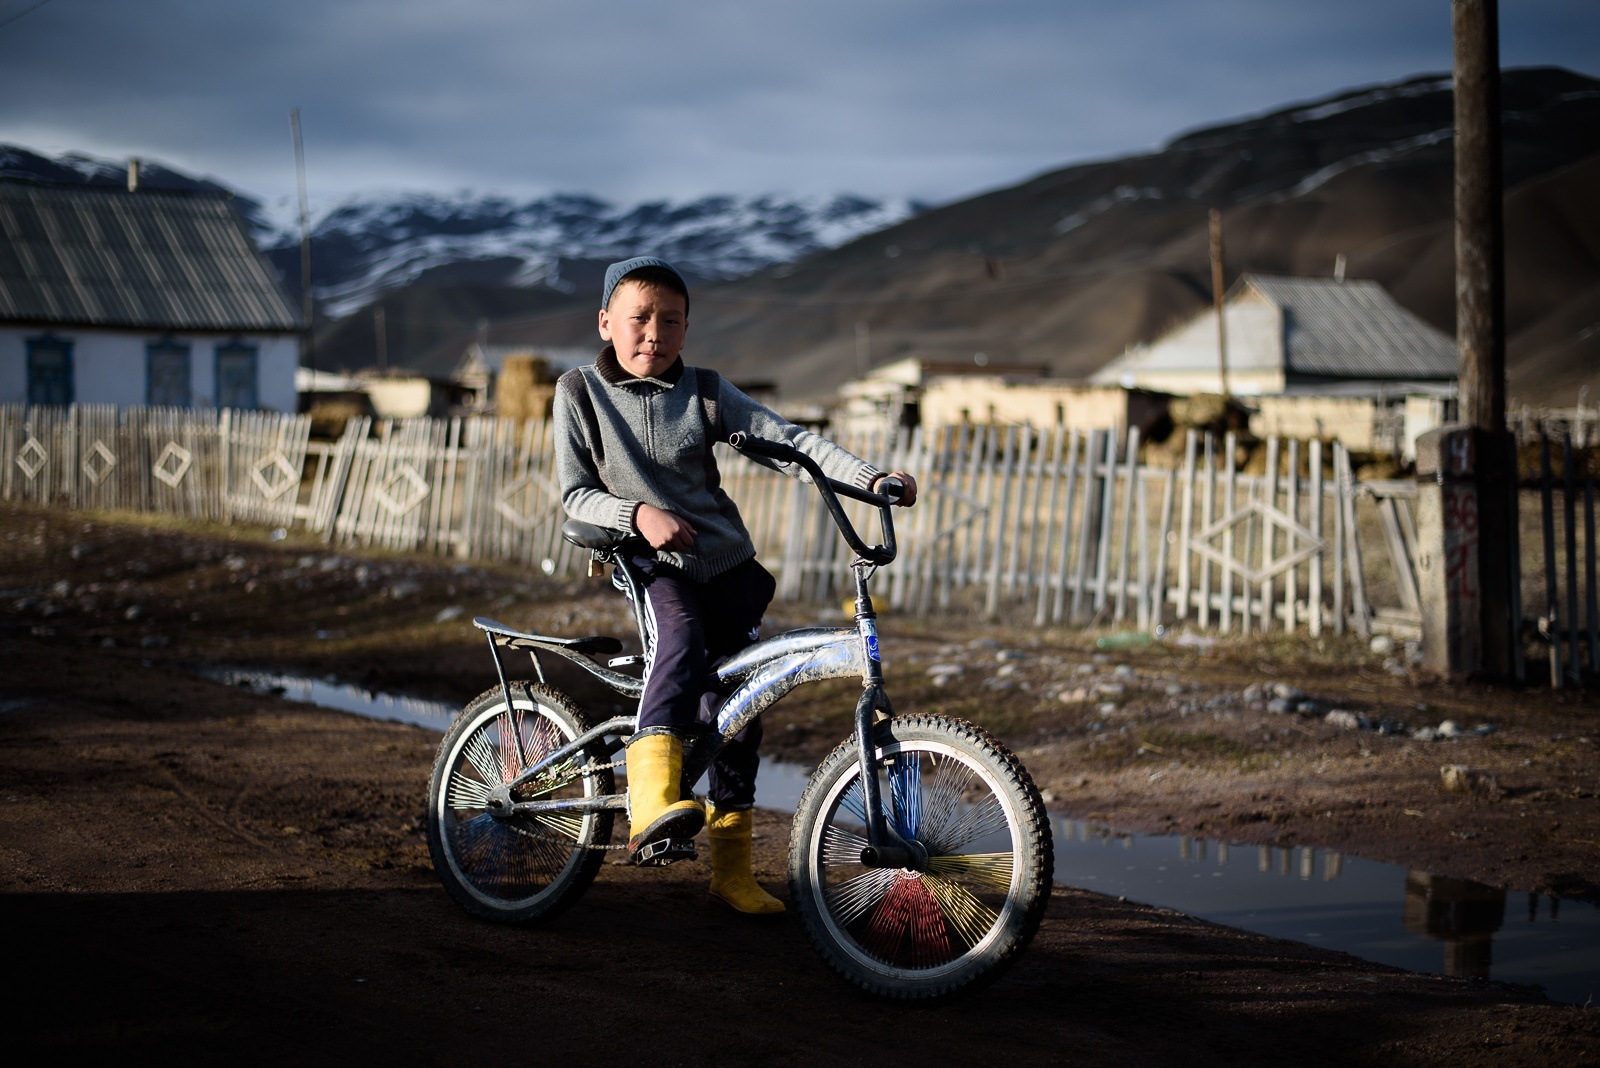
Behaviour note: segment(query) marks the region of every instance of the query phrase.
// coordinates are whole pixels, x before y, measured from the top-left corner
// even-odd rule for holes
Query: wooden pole
[[[1322,441],[1314,438],[1309,445],[1310,450],[1309,527],[1319,538],[1323,537],[1323,504],[1324,492],[1322,470]],[[1311,557],[1308,581],[1308,625],[1311,636],[1320,638],[1322,629],[1323,563],[1324,551],[1320,551]]]
[[[314,334],[314,310],[310,223],[299,109],[294,108],[289,112],[294,151],[298,192],[298,204],[301,235],[300,264],[301,268],[303,352],[305,366],[314,376],[316,369]]]
[[[1455,143],[1455,242],[1457,269],[1457,336],[1459,351],[1461,422],[1493,432],[1505,429],[1504,302],[1502,194],[1497,0],[1453,0]]]
[[[1182,473],[1182,502],[1179,532],[1178,561],[1178,592],[1176,608],[1176,620],[1183,621],[1188,618],[1190,609],[1190,588],[1191,562],[1189,538],[1192,528],[1195,492],[1197,433],[1193,428],[1186,430],[1185,458]]]
[[[1475,474],[1480,539],[1483,545],[1508,546],[1514,536],[1517,504],[1515,447],[1506,431],[1505,366],[1505,316],[1502,199],[1503,194],[1497,0],[1451,0],[1454,59],[1456,308],[1461,422],[1477,430]],[[1479,556],[1479,611],[1483,673],[1492,678],[1511,678],[1515,671],[1512,591],[1517,584],[1510,573],[1521,564],[1514,555],[1492,551]]]
[[[1209,213],[1210,257],[1214,307],[1217,321],[1220,392],[1225,398],[1230,396],[1228,374],[1224,304],[1225,283],[1223,261],[1223,244],[1221,214],[1218,209],[1212,208]]]

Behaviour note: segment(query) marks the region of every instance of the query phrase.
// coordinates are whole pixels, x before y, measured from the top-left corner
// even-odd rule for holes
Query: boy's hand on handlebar
[[[680,550],[690,548],[696,539],[692,525],[675,514],[646,503],[640,503],[633,521],[639,532],[653,548],[660,550]]]
[[[904,490],[899,500],[895,502],[898,507],[910,507],[914,505],[917,499],[918,491],[917,483],[913,476],[908,473],[900,471],[895,471],[885,475],[881,475],[872,483],[872,490],[877,493],[880,483],[887,478],[898,479],[904,486]]]

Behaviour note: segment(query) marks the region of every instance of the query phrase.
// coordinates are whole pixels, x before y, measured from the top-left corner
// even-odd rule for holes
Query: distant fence
[[[1138,431],[964,424],[898,436],[840,436],[839,443],[882,469],[915,472],[923,491],[918,508],[896,513],[901,553],[879,587],[891,609],[923,614],[956,611],[1048,624],[1105,624],[1151,629],[1176,623],[1219,631],[1421,635],[1413,480],[1359,480],[1341,444],[1271,438],[1248,449],[1238,438],[1187,433],[1170,467],[1142,461]],[[560,539],[561,511],[549,423],[474,419],[351,420],[337,442],[312,441],[307,417],[279,413],[80,405],[67,408],[0,407],[0,499],[89,509],[121,509],[306,529],[331,544],[520,562],[554,575],[577,575],[585,554]],[[1579,410],[1521,436],[1521,629],[1544,644],[1553,686],[1600,679],[1595,516],[1600,435]],[[849,591],[849,557],[812,488],[718,448],[724,486],[736,501],[784,600],[837,604]],[[846,508],[873,530],[868,509],[852,502]]]
[[[1358,482],[1340,445],[1270,439],[1247,464],[1239,441],[1189,434],[1180,467],[1141,464],[1138,433],[1058,427],[954,426],[892,438],[866,435],[839,442],[881,468],[913,470],[923,485],[923,504],[898,514],[901,556],[881,587],[891,608],[921,612],[962,610],[1049,623],[1126,624],[1145,629],[1176,622],[1225,631],[1389,632],[1414,637],[1420,625],[1413,561],[1416,545],[1408,482]],[[574,574],[583,554],[563,541],[549,424],[482,419],[351,420],[337,442],[312,442],[307,418],[273,413],[80,405],[69,408],[0,407],[0,495],[4,500],[155,512],[307,529],[330,543],[522,562],[551,574]],[[718,447],[724,478],[785,600],[825,603],[845,596],[849,558],[812,489]]]

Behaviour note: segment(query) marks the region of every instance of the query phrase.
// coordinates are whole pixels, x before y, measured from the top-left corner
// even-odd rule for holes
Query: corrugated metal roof
[[[270,267],[260,257],[243,222],[225,198],[54,187],[0,181],[0,320],[83,326],[131,327],[158,330],[291,331],[299,329],[299,318]]]
[[[1290,374],[1385,379],[1452,379],[1458,375],[1458,354],[1454,340],[1398,305],[1383,287],[1376,281],[1246,275],[1242,284],[1252,286],[1285,311],[1286,372]]]

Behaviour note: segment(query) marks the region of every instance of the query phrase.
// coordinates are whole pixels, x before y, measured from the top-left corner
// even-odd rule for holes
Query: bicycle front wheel
[[[1042,798],[1019,760],[976,725],[943,716],[917,716],[887,720],[877,728],[885,816],[901,837],[921,844],[929,856],[923,870],[872,868],[861,865],[861,851],[868,843],[860,764],[854,740],[839,746],[814,773],[800,801],[791,835],[789,869],[792,897],[812,943],[832,966],[857,986],[887,999],[918,1000],[945,997],[994,979],[1034,937],[1048,902],[1053,866],[1052,842]]]
[[[587,716],[571,698],[550,686],[517,683],[509,709],[501,688],[491,689],[470,702],[448,730],[440,746],[430,779],[427,819],[428,844],[437,873],[450,896],[472,915],[500,922],[524,923],[551,918],[578,898],[597,875],[611,832],[614,813],[557,810],[507,818],[490,814],[489,793],[590,728]],[[517,790],[514,800],[590,798],[613,793],[614,780],[601,752],[583,750],[549,768]]]

